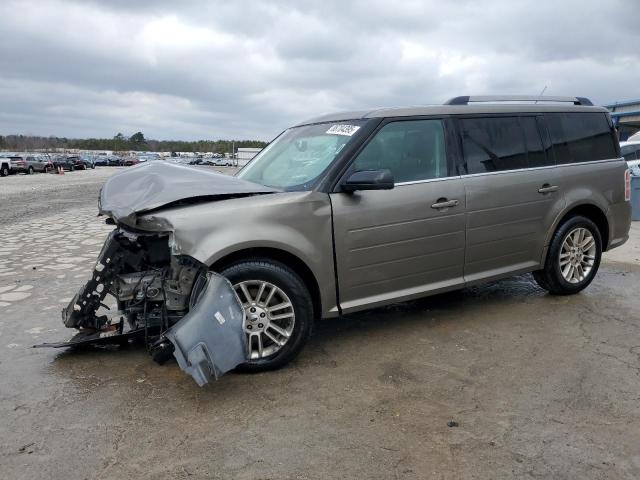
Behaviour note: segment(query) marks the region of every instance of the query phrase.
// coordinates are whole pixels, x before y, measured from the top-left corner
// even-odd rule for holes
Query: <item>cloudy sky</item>
[[[0,134],[14,133],[76,137],[110,137],[119,132],[129,135],[141,129],[148,138],[166,139],[271,138],[288,125],[325,112],[383,106],[439,103],[455,95],[510,93],[537,94],[547,85],[547,95],[584,95],[599,103],[640,97],[640,0],[485,0],[481,1],[325,0],[141,1],[1,0],[0,9]]]

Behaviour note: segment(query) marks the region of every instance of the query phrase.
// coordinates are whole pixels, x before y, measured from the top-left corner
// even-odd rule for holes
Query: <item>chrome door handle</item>
[[[560,188],[559,187],[554,185],[544,184],[539,190],[538,188],[538,193],[544,194],[554,192],[558,190]]]
[[[438,199],[437,203],[432,204],[430,208],[439,209],[443,209],[457,206],[459,203],[459,201],[455,199],[451,200],[442,199]]]

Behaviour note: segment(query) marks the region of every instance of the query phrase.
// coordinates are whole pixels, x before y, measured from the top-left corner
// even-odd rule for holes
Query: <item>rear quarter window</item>
[[[556,159],[557,164],[583,162],[617,158],[617,154],[611,127],[605,114],[596,112],[580,113],[568,112],[564,113],[550,113],[545,115]]]

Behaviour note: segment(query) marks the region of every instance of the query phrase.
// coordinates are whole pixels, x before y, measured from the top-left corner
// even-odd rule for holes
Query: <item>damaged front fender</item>
[[[210,272],[207,275],[206,283],[193,309],[165,333],[164,337],[172,343],[175,357],[181,369],[192,376],[199,386],[207,384],[211,378],[218,379],[221,375],[247,361],[248,357],[247,343],[244,332],[245,314],[242,305],[229,281],[220,275]]]

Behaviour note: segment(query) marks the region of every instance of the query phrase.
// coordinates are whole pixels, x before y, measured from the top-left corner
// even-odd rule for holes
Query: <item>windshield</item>
[[[333,161],[343,149],[354,137],[356,133],[366,121],[360,120],[344,121],[295,127],[287,130],[265,148],[242,170],[236,175],[240,178],[267,186],[288,190],[306,190]]]

